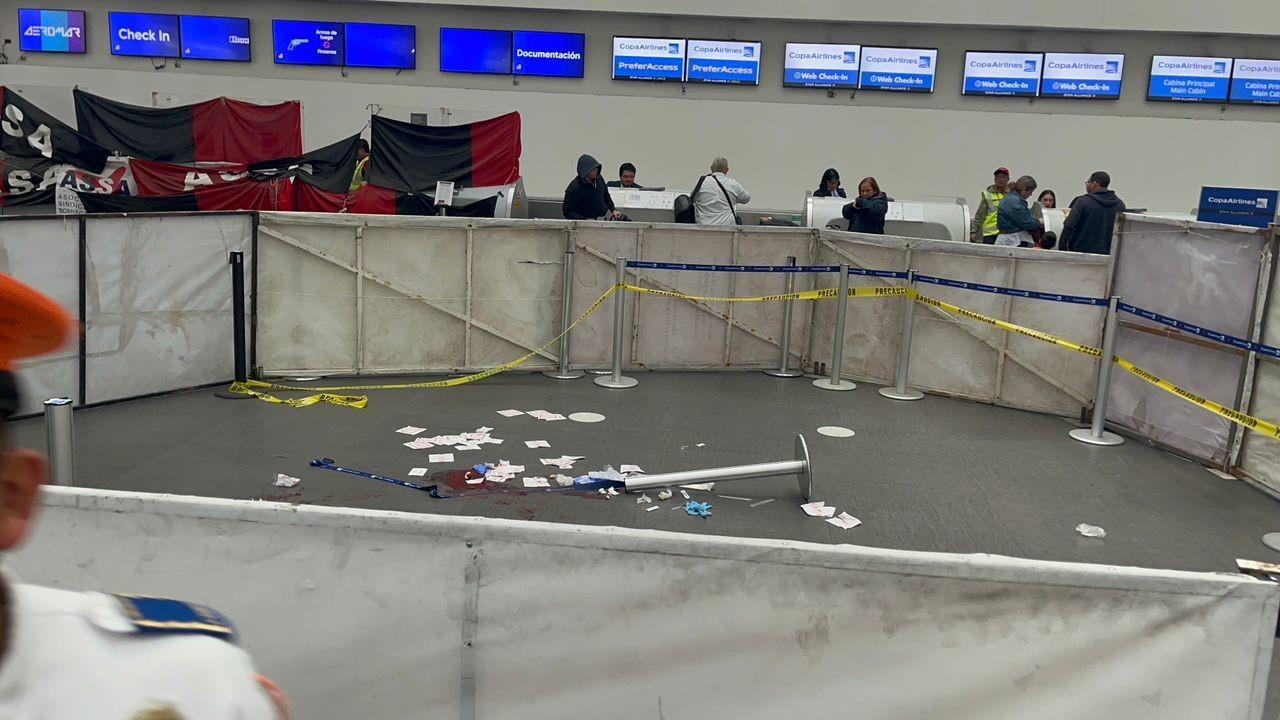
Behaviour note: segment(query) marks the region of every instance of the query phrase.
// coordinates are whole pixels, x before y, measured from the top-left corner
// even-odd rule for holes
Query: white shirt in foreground
[[[7,720],[132,720],[136,718],[180,718],[184,720],[275,720],[277,711],[259,684],[249,655],[231,643],[210,636],[191,634],[137,634],[115,597],[99,593],[80,593],[28,585],[10,584],[6,651],[0,659],[0,718]]]
[[[717,171],[704,179],[700,189],[692,199],[695,210],[695,219],[698,224],[711,225],[736,225],[736,220],[725,193],[732,197],[735,206],[749,203],[750,195],[739,182]],[[716,183],[717,178],[721,184]],[[724,188],[722,193],[720,185]]]

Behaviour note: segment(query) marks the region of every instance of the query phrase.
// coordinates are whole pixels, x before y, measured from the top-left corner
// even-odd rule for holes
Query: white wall
[[[873,174],[892,196],[966,195],[972,203],[997,164],[1031,174],[1069,199],[1092,169],[1108,169],[1129,205],[1184,212],[1193,206],[1200,184],[1280,185],[1279,109],[1148,103],[1143,98],[1151,53],[1275,56],[1274,41],[1253,38],[1130,32],[1104,33],[706,18],[392,4],[310,3],[296,1],[183,3],[137,0],[128,10],[240,14],[254,19],[254,63],[187,62],[153,70],[152,60],[108,55],[105,10],[90,10],[88,56],[29,55],[5,67],[0,79],[63,118],[72,119],[70,86],[144,105],[190,102],[221,94],[256,100],[302,99],[307,147],[318,147],[363,127],[371,102],[388,116],[407,120],[410,112],[429,112],[436,123],[446,107],[454,124],[515,109],[524,115],[524,175],[531,196],[559,195],[580,152],[593,153],[611,170],[624,160],[638,163],[641,182],[686,188],[714,155],[724,154],[754,195],[753,206],[799,210],[800,199],[827,166],[838,167],[848,183]],[[961,65],[965,49],[1125,51],[1125,95],[1119,101],[1026,100],[960,97]],[[940,47],[938,90],[933,96],[881,93],[837,94],[781,87],[781,47],[787,41],[839,41]],[[613,33],[750,38],[764,41],[760,88],[612,82],[608,47]],[[587,32],[587,78],[579,80],[445,75],[436,70],[438,25],[566,30]],[[397,74],[385,71],[274,66],[270,61],[270,20],[273,16],[417,23],[420,69]],[[10,23],[17,7],[42,3],[0,1],[0,18]],[[948,10],[937,21],[958,22],[964,18]]]

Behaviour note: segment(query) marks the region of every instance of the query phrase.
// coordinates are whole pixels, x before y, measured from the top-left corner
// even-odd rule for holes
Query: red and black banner
[[[148,196],[172,195],[195,191],[200,188],[233,183],[248,179],[263,181],[292,177],[323,192],[345,196],[356,167],[359,136],[357,135],[300,156],[277,159],[251,164],[220,163],[215,165],[197,166],[132,159],[130,165],[139,195]]]
[[[496,214],[497,195],[470,203],[452,205],[447,207],[437,206],[433,197],[429,195],[396,191],[368,184],[351,194],[346,208],[347,212],[361,214],[418,215],[443,215],[463,217],[492,218]]]
[[[495,118],[459,126],[423,126],[375,116],[371,118],[372,157],[368,173],[369,182],[381,187],[408,193],[434,192],[437,181],[453,181],[460,187],[488,187],[513,183],[520,177],[521,121],[519,113],[510,113]]]
[[[199,188],[190,192],[157,196],[108,195],[82,192],[78,193],[87,213],[111,213],[248,210],[292,211],[296,209],[294,183],[291,179],[264,181],[247,178],[233,182]]]
[[[95,173],[101,172],[110,153],[107,149],[29,102],[8,88],[0,86],[0,153],[15,158],[39,163],[68,164]]]
[[[146,160],[175,163],[216,162],[249,164],[281,158],[295,157],[302,154],[301,121],[301,104],[297,101],[265,106],[224,98],[174,108],[149,108],[116,102],[75,89],[73,93],[79,132],[97,143],[123,155]]]

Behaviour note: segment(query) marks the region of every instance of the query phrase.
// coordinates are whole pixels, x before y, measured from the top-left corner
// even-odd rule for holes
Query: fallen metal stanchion
[[[1103,343],[1094,401],[1092,423],[1090,428],[1082,428],[1071,430],[1069,434],[1071,438],[1083,443],[1100,446],[1117,446],[1123,444],[1124,438],[1114,433],[1105,430],[1105,418],[1107,410],[1110,380],[1113,363],[1117,319],[1118,297],[1112,296],[1109,301],[1104,328]]]
[[[795,459],[791,460],[648,475],[633,476],[623,481],[628,492],[709,482],[725,482],[776,476],[797,475],[800,491],[806,501],[813,500],[813,484],[812,467],[806,442],[801,434],[795,437]]]
[[[839,391],[850,391],[856,389],[857,385],[850,381],[846,381],[841,378],[843,346],[848,302],[849,276],[850,265],[845,263],[840,265],[840,273],[838,295],[836,299],[836,317],[832,353],[831,369],[829,378],[821,378],[812,382],[814,386],[824,390]]]
[[[903,322],[900,344],[900,348],[895,387],[880,388],[879,395],[894,400],[905,401],[921,400],[925,396],[919,391],[908,387],[909,364],[913,330],[914,309],[916,304],[915,295],[907,295],[905,299]],[[907,287],[910,292],[915,289],[915,270],[909,270],[907,274]]]
[[[793,319],[794,300],[787,300],[784,308],[783,327],[780,342],[781,347],[779,369],[763,370],[764,374],[782,378],[794,378],[804,376],[803,371],[789,368],[789,360]],[[795,272],[788,272],[786,276],[785,293],[790,294],[794,292],[795,278]],[[789,266],[796,266],[796,257],[790,255],[786,260]]]
[[[609,376],[597,376],[593,382],[599,386],[612,389],[624,389],[634,387],[639,383],[636,379],[622,375],[622,359],[625,325],[624,326],[625,312],[626,258],[618,257],[616,261],[616,286],[614,302],[614,329],[611,372]]]
[[[572,309],[572,292],[574,277],[574,263],[575,251],[564,251],[562,273],[562,322],[561,327],[563,334],[559,343],[559,360],[558,369],[541,373],[546,377],[562,380],[578,379],[586,375],[583,371],[570,369],[570,332],[565,330],[573,322]]]

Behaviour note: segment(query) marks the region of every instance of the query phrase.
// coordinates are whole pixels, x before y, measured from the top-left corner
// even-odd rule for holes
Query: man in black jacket
[[[600,177],[601,165],[592,156],[583,154],[579,159],[577,165],[577,177],[569,183],[565,191],[562,208],[563,216],[568,219],[605,220],[617,220],[622,218],[622,214],[616,211],[605,182]]]
[[[1099,171],[1092,174],[1086,184],[1088,194],[1077,197],[1071,204],[1059,242],[1059,247],[1064,250],[1077,252],[1110,255],[1114,227],[1117,216],[1126,210],[1125,203],[1109,188],[1110,176],[1105,172]]]

